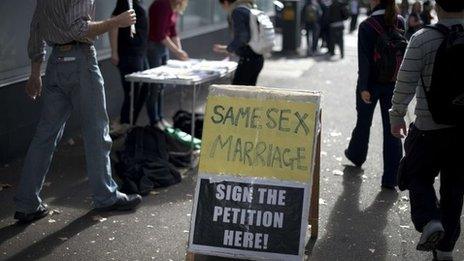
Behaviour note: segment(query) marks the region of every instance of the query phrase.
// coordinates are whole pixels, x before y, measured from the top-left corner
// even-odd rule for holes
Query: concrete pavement
[[[362,170],[351,167],[343,155],[356,120],[355,107],[355,85],[357,76],[356,35],[347,35],[346,40],[346,55],[344,60],[334,59],[328,60],[324,57],[308,58],[299,57],[287,58],[275,57],[267,62],[258,84],[264,86],[300,89],[319,90],[323,92],[323,135],[320,210],[320,236],[311,252],[310,260],[431,260],[431,254],[421,253],[414,250],[419,234],[414,231],[409,215],[410,211],[407,193],[381,192],[380,183],[382,172],[382,139],[380,114],[377,110],[372,128],[370,148],[368,159]],[[44,187],[43,198],[55,213],[28,226],[15,226],[12,218],[13,210],[12,198],[16,188],[21,165],[20,160],[0,169],[0,183],[13,185],[0,191],[0,260],[184,260],[196,174],[187,172],[181,184],[165,189],[157,190],[145,198],[138,212],[117,214],[100,214],[90,211],[90,195],[85,175],[82,143],[78,140],[76,146],[62,145],[56,154],[52,169]],[[464,241],[461,237],[456,249],[455,260],[464,260]]]

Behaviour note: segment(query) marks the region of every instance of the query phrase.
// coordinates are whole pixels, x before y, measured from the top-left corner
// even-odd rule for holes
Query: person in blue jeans
[[[181,42],[176,29],[177,20],[180,13],[184,11],[187,5],[187,0],[156,0],[151,5],[149,9],[149,18],[150,22],[148,48],[147,55],[149,67],[152,68],[158,67],[166,64],[169,59],[169,54],[170,50],[179,60],[188,60],[189,56],[182,48]],[[147,100],[147,110],[151,125],[160,124],[160,128],[168,124],[163,118],[163,85],[150,86],[149,96]]]
[[[141,4],[141,0],[133,0],[133,7],[137,17],[137,21],[135,25],[135,33],[131,31],[131,27],[123,28],[116,28],[110,31],[109,35],[112,52],[111,61],[113,65],[117,66],[120,72],[121,79],[124,92],[124,99],[121,110],[120,117],[120,128],[114,131],[117,134],[124,134],[131,125],[136,123],[139,114],[145,103],[146,98],[148,94],[148,89],[146,85],[135,84],[134,93],[134,103],[133,122],[130,122],[131,84],[123,78],[129,74],[147,69],[147,63],[146,56],[148,33],[148,21],[145,10]],[[128,0],[118,0],[112,15],[116,16],[128,10],[129,6]]]
[[[14,218],[21,222],[30,222],[45,217],[48,212],[47,206],[42,201],[39,195],[51,163],[54,151],[61,138],[66,123],[73,109],[79,109],[84,140],[87,172],[93,197],[94,207],[100,210],[129,210],[135,208],[141,201],[140,195],[127,195],[118,191],[117,186],[111,175],[110,152],[112,142],[110,137],[103,79],[99,68],[93,38],[117,27],[126,27],[135,23],[136,17],[134,10],[126,11],[119,15],[104,21],[92,21],[95,10],[95,1],[85,0],[74,3],[57,0],[37,1],[37,3],[31,25],[29,44],[29,56],[31,60],[31,74],[26,86],[26,92],[34,100],[41,96],[43,106],[39,122],[25,159],[19,187],[15,197],[16,209]],[[49,44],[53,50],[49,58],[42,90],[41,66],[45,58],[45,42]]]
[[[390,132],[389,111],[392,105],[392,99],[395,82],[394,78],[390,83],[379,83],[374,71],[374,54],[375,45],[380,35],[371,24],[377,24],[383,27],[385,31],[395,27],[404,31],[404,19],[396,14],[395,5],[394,0],[370,0],[370,4],[373,11],[370,17],[360,24],[358,34],[358,82],[356,92],[356,100],[357,120],[348,148],[345,152],[345,156],[357,167],[361,167],[366,160],[368,151],[369,139],[373,116],[377,103],[380,103],[383,128],[383,160],[384,166],[381,184],[383,188],[394,189],[397,185],[397,172],[400,160],[402,157],[402,145],[400,140],[395,138]]]

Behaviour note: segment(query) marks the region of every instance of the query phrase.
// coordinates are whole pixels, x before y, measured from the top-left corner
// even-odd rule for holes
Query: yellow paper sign
[[[204,122],[202,148],[200,163],[200,171],[209,173],[268,178],[309,183],[311,179],[310,171],[312,170],[313,158],[313,150],[317,118],[318,105],[314,103],[296,102],[274,99],[256,99],[219,96],[210,96],[208,100]]]

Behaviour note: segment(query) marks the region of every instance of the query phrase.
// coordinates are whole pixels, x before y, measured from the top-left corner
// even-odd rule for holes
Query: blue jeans
[[[51,163],[54,151],[62,136],[65,125],[73,109],[78,109],[80,113],[85,148],[87,173],[95,207],[104,207],[114,204],[118,198],[122,196],[117,190],[117,185],[111,176],[111,167],[109,155],[112,143],[109,133],[108,118],[106,108],[104,82],[97,61],[95,48],[87,44],[79,44],[72,47],[71,50],[63,51],[58,47],[54,48],[49,59],[43,87],[43,106],[40,119],[34,136],[27,153],[23,168],[19,187],[15,199],[17,210],[26,213],[36,212],[42,201],[39,195]],[[64,56],[76,60],[64,60]]]
[[[147,111],[149,118],[151,126],[163,118],[163,84],[158,84],[149,87],[149,94],[147,100]],[[150,41],[148,45],[147,57],[149,66],[151,68],[155,68],[166,64],[169,59],[169,52],[168,48],[161,43],[155,43]]]
[[[402,157],[402,147],[401,140],[396,138],[392,135],[389,120],[389,111],[393,94],[394,85],[379,85],[377,86],[372,86],[371,95],[371,104],[366,104],[361,98],[360,92],[357,91],[356,99],[357,121],[356,126],[353,131],[352,136],[347,151],[347,156],[356,164],[361,165],[364,163],[367,157],[369,141],[370,131],[375,108],[379,101],[380,105],[383,128],[383,155],[384,171],[381,184],[389,186],[397,186],[397,172],[400,161]]]

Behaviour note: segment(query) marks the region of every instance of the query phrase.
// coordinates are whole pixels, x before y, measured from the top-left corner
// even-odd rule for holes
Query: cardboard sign
[[[224,86],[214,86],[210,89],[204,121],[203,144],[200,161],[200,166],[191,225],[189,247],[191,252],[237,258],[284,260],[302,260],[309,208],[309,201],[316,132],[317,134],[320,96],[318,93],[256,87]]]

